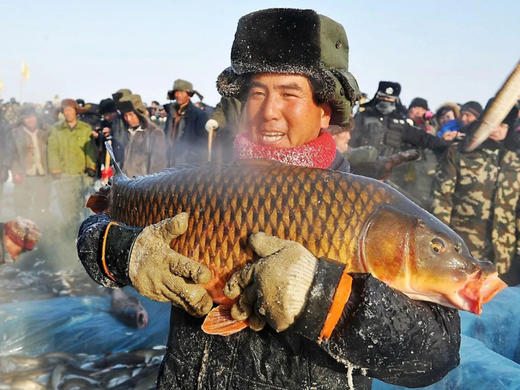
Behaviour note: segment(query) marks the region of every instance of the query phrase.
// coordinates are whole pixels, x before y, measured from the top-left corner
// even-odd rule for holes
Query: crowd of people
[[[129,177],[148,174],[181,164],[197,164],[211,159],[216,163],[233,159],[233,142],[239,142],[241,103],[236,97],[223,97],[216,108],[191,99],[195,95],[202,97],[187,80],[177,79],[167,94],[170,101],[162,105],[157,100],[146,106],[138,94],[123,88],[97,103],[85,103],[83,99],[65,99],[44,104],[20,103],[13,99],[0,105],[0,187],[10,176],[14,187],[12,202],[15,214],[28,216],[43,225],[57,216],[49,212],[53,185],[60,216],[64,217],[63,231],[75,231],[84,213],[83,208],[85,197],[92,192],[95,181],[105,182],[112,173],[104,141],[111,143],[118,163]],[[444,103],[432,113],[426,99],[419,97],[413,99],[407,108],[399,98],[401,87],[397,82],[381,81],[373,98],[355,107],[355,114],[340,125],[332,125],[326,130],[332,135],[338,149],[349,161],[352,172],[383,179],[461,234],[477,256],[493,260],[510,283],[520,282],[516,266],[518,259],[518,183],[520,169],[518,160],[520,125],[517,104],[504,120],[500,131],[495,132],[473,153],[465,153],[461,150],[466,134],[473,132],[484,109],[477,101]],[[381,165],[393,156],[412,149],[418,151],[418,159],[409,162]]]
[[[2,105],[0,128],[0,182],[5,182],[11,173],[18,213],[38,221],[48,218],[51,195],[56,194],[61,215],[67,217],[63,231],[75,237],[82,215],[85,197],[97,180],[104,181],[110,176],[110,162],[104,141],[112,143],[116,160],[128,176],[145,175],[183,164],[218,163],[233,159],[264,158],[367,175],[388,182],[457,231],[475,255],[494,262],[502,276],[513,285],[520,281],[516,266],[520,261],[520,152],[518,107],[514,107],[488,139],[472,152],[464,152],[464,141],[475,129],[483,110],[479,102],[445,103],[432,113],[425,98],[414,98],[407,108],[400,99],[401,86],[397,82],[381,81],[372,100],[356,106],[360,93],[355,79],[347,70],[348,47],[343,26],[310,10],[262,10],[242,17],[238,26],[231,57],[232,66],[221,73],[216,84],[223,98],[215,108],[190,100],[197,93],[189,81],[177,79],[167,94],[171,103],[145,105],[140,95],[122,88],[97,104],[71,99],[39,105],[11,101]],[[218,339],[201,333],[199,321],[189,315],[206,315],[212,301],[194,286],[203,280],[204,266],[180,256],[170,270],[174,284],[164,289],[165,280],[137,252],[147,253],[146,229],[114,228],[107,216],[92,216],[85,221],[79,233],[78,248],[81,261],[94,280],[111,288],[131,283],[141,294],[173,302],[170,342],[159,379],[159,388],[189,388],[194,383],[233,383],[239,389],[258,380],[280,388],[312,388],[318,379],[331,388],[348,384],[342,370],[353,361],[371,376],[403,385],[424,385],[434,382],[457,364],[460,333],[456,311],[437,305],[414,301],[367,277],[343,274],[332,261],[316,258],[294,243],[274,241],[252,244],[259,255],[272,244],[281,248],[272,255],[262,259],[252,278],[266,271],[265,264],[275,262],[301,270],[298,288],[304,296],[289,295],[304,310],[308,290],[315,287],[314,271],[331,288],[316,295],[315,310],[296,317],[274,303],[265,302],[267,322],[281,334],[269,331],[250,332],[239,338]],[[361,334],[367,331],[385,338],[385,347],[379,346],[376,355]],[[231,354],[239,356],[231,364],[246,367],[237,378],[231,378],[231,370],[220,370]],[[340,302],[333,293],[350,279],[353,293]],[[361,388],[370,388],[370,381],[357,370],[353,381]],[[110,258],[110,243],[117,243],[119,258]],[[176,216],[172,225],[182,234],[182,216]],[[98,256],[106,246],[107,259],[102,270]],[[382,321],[366,321],[365,315],[376,312]],[[284,330],[295,322],[296,335],[285,335]],[[342,315],[330,321],[329,306]],[[258,280],[252,284],[261,298],[261,284]],[[323,29],[311,31],[300,27],[311,25]],[[273,26],[267,34],[260,34],[265,25]],[[399,350],[400,364],[391,364]],[[389,313],[383,302],[397,309]],[[278,45],[269,51],[263,50],[274,42]],[[251,313],[251,308],[243,307],[236,310]],[[156,230],[165,229],[165,224],[151,227]],[[206,362],[215,370],[205,370]]]

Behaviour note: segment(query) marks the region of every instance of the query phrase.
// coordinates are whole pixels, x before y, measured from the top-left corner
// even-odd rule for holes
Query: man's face
[[[507,135],[508,129],[508,125],[504,123],[502,123],[499,125],[490,133],[489,138],[495,141],[500,141],[504,140]]]
[[[26,128],[32,130],[36,128],[37,123],[37,119],[35,115],[29,115],[23,119],[24,125]]]
[[[351,134],[350,131],[344,131],[337,134],[333,134],[332,136],[335,142],[337,148],[339,152],[343,153],[347,151],[348,149],[348,144],[351,138]]]
[[[190,98],[189,94],[185,91],[182,91],[176,90],[174,94],[175,99],[179,105],[183,106],[181,105],[187,104],[190,99]]]
[[[261,73],[252,77],[246,103],[242,125],[250,135],[253,142],[260,144],[279,148],[300,146],[317,138],[321,130],[328,127],[331,115],[330,108],[327,104],[317,105],[314,100],[310,82],[305,76],[284,74]]]
[[[69,122],[74,122],[76,119],[76,109],[70,106],[67,106],[63,108],[63,114],[65,118],[66,122],[71,123]]]
[[[472,123],[477,120],[477,117],[473,114],[467,111],[463,111],[461,114],[461,118],[460,119],[463,126],[466,126]]]
[[[140,125],[140,121],[138,116],[137,115],[134,111],[130,111],[125,113],[124,114],[124,119],[131,128],[134,128],[139,126]]]
[[[412,119],[415,122],[421,121],[426,111],[424,108],[420,107],[411,107],[408,112],[408,118]]]

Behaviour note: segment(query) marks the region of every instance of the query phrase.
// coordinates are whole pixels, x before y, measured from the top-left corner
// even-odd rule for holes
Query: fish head
[[[418,207],[411,207],[403,211],[398,208],[386,205],[375,212],[367,224],[361,238],[361,258],[364,270],[413,299],[429,301],[443,305],[480,314],[482,310],[482,304],[490,300],[507,285],[500,280],[494,264],[488,261],[476,259],[471,254],[467,246],[459,235],[432,215]]]

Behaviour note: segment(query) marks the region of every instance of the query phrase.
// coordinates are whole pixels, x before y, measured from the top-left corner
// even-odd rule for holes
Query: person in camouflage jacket
[[[451,145],[439,163],[438,171],[434,180],[432,213],[455,230],[464,239],[474,256],[495,262],[498,272],[507,280],[516,280],[515,284],[520,281],[520,275],[507,275],[516,256],[518,262],[520,222],[520,147],[512,131],[507,130],[512,127],[512,118],[516,117],[518,109],[514,107],[501,125],[478,148],[471,152],[463,152],[459,142]],[[503,138],[496,135],[502,130]]]

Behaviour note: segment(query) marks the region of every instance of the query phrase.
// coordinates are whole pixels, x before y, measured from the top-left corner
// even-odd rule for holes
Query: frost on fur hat
[[[359,97],[359,90],[356,80],[348,71],[348,57],[349,47],[346,34],[342,25],[327,17],[310,10],[290,9],[267,9],[245,15],[239,20],[231,52],[231,66],[223,71],[217,79],[217,89],[222,96],[239,98],[246,91],[248,78],[253,74],[260,73],[300,74],[311,78],[315,95],[319,100],[331,103],[333,113],[331,124],[343,125],[348,122],[351,107]]]
[[[40,238],[41,233],[38,227],[35,223],[30,220],[18,217],[14,220],[12,220],[5,223],[5,234],[17,245],[27,251],[29,251],[33,249]]]

